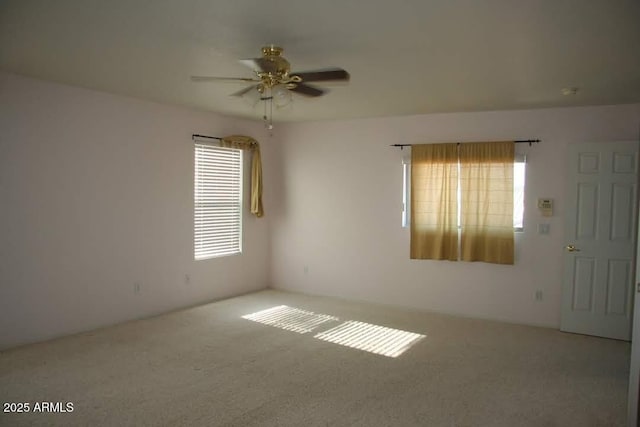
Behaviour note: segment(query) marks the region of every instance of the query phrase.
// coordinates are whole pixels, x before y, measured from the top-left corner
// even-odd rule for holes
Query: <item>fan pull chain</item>
[[[267,108],[267,104],[266,99],[263,106],[264,111],[263,114],[263,120],[265,128],[268,128]]]
[[[267,96],[260,99],[264,101],[264,107],[263,120],[265,128],[269,130],[273,130],[273,96]],[[267,114],[267,107],[269,110],[269,114]]]

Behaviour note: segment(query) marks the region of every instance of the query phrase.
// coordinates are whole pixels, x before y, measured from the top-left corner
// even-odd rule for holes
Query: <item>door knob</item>
[[[581,250],[577,248],[573,245],[567,245],[566,248],[568,252],[577,252]]]

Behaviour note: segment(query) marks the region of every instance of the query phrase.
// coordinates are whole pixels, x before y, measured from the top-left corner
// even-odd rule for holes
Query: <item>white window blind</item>
[[[242,150],[226,148],[199,142],[195,142],[195,183],[194,187],[195,205],[194,232],[194,246],[195,260],[200,260],[215,257],[241,253],[242,245]]]

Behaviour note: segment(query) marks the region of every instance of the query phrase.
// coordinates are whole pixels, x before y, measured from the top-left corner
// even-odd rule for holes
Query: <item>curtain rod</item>
[[[516,140],[512,142],[517,143],[528,143],[530,147],[534,143],[539,143],[541,139],[529,139],[527,140]],[[389,146],[395,147],[399,147],[403,150],[403,147],[415,145],[413,144],[392,144]],[[456,143],[460,145],[460,142]]]
[[[192,139],[199,138],[206,138],[211,139],[222,140],[222,138],[220,137],[210,136],[198,134],[192,134]]]

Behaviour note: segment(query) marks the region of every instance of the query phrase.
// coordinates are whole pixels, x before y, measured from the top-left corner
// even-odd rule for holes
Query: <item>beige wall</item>
[[[569,143],[639,139],[640,104],[623,106],[594,107],[504,112],[465,113],[294,124],[282,127],[275,153],[280,162],[276,164],[274,207],[270,216],[272,241],[271,286],[275,288],[404,306],[467,316],[554,327],[559,325],[563,265],[566,151]],[[389,144],[539,138],[543,141],[532,147],[518,145],[518,151],[527,154],[525,231],[516,235],[516,265],[512,266],[440,261],[409,261],[409,231],[401,227],[402,156],[408,154]],[[555,199],[555,215],[547,220],[538,214],[536,201],[541,196]],[[550,223],[550,235],[537,235],[538,223]],[[544,292],[542,301],[535,301],[536,290]]]
[[[0,297],[0,349],[142,317],[266,287],[268,271],[268,229],[266,220],[254,218],[245,210],[244,255],[194,262],[193,257],[193,153],[191,133],[218,135],[236,133],[248,134],[264,141],[261,123],[239,120],[0,73]],[[135,282],[140,283],[141,293],[134,294]],[[185,274],[190,275],[190,283],[185,283]],[[268,143],[263,143],[263,150],[269,151]]]
[[[564,170],[568,143],[638,139],[640,105],[477,113],[464,113],[277,125],[273,137],[266,134],[260,122],[236,119],[0,73],[0,306],[0,349],[94,328],[256,290],[265,286],[484,318],[555,327],[559,325],[564,235]],[[517,147],[528,156],[525,232],[517,234],[516,266],[408,260],[409,233],[400,226],[401,184],[401,157],[409,153],[389,146],[394,143],[493,140],[540,137],[542,144]],[[194,262],[192,253],[193,167],[191,133],[220,134],[245,133],[261,140],[265,183],[265,218],[255,219],[245,212],[244,255]],[[551,219],[540,218],[534,203],[538,197],[554,197],[556,210]],[[536,234],[537,223],[551,223],[551,235]],[[543,301],[535,301],[535,291],[543,291]],[[141,293],[134,294],[134,283],[141,283]]]

